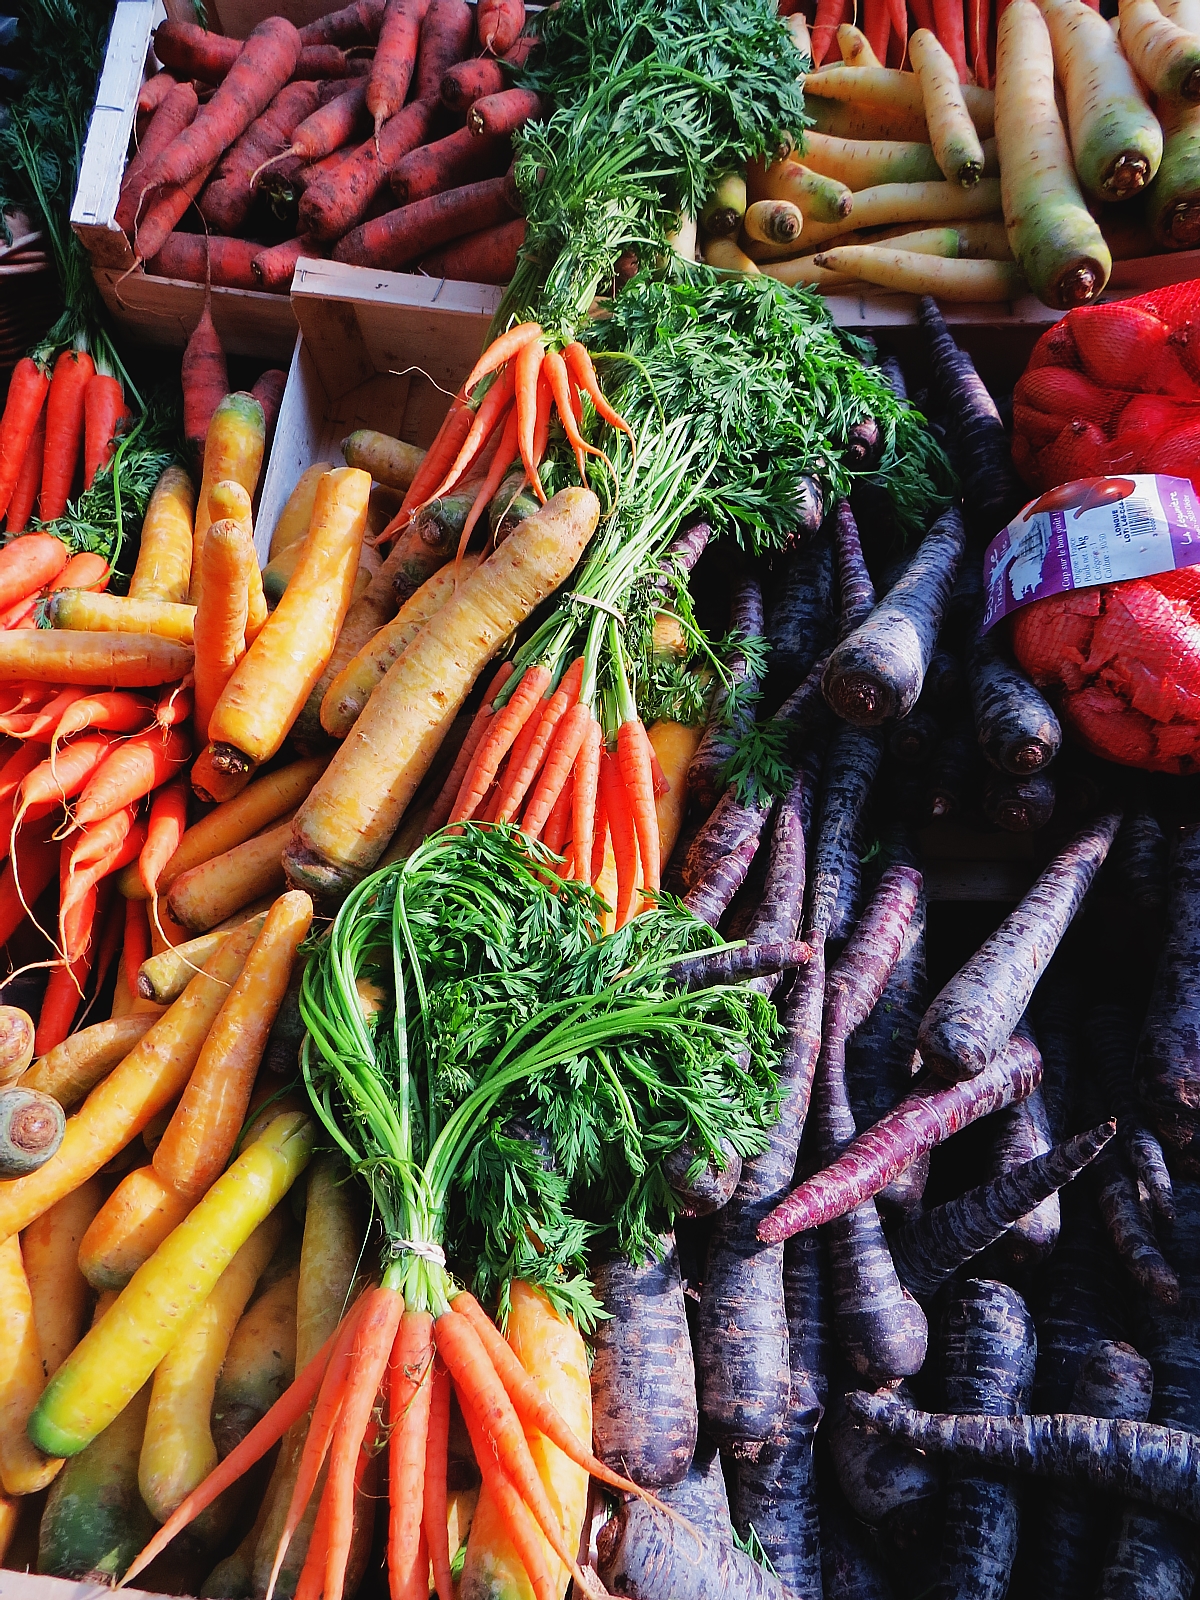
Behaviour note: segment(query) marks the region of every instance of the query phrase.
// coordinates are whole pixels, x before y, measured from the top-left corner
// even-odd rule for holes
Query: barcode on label
[[[1154,535],[1162,525],[1150,502],[1146,500],[1131,497],[1122,502],[1122,508],[1125,513],[1128,531],[1132,536]]]

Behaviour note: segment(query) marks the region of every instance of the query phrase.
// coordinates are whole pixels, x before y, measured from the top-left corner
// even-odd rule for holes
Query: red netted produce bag
[[[1039,492],[1070,480],[1117,472],[1157,473],[1191,478],[1200,491],[1200,280],[1155,290],[1138,298],[1072,310],[1041,337],[1013,394],[1013,462],[1026,483]]]

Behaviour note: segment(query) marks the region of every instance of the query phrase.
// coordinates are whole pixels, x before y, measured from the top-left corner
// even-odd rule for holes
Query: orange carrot
[[[540,664],[529,668],[502,710],[498,713],[480,744],[451,813],[450,821],[457,822],[472,817],[497,774],[502,759],[508,752],[525,722],[533,713],[550,679],[549,669]]]
[[[421,26],[429,9],[430,0],[388,0],[367,86],[366,106],[374,120],[376,141],[384,123],[403,108],[416,62]]]
[[[609,404],[602,391],[589,354],[585,347],[575,341],[563,348],[562,355],[569,374],[581,390],[587,394],[599,416],[612,426],[624,432],[636,450],[636,442],[629,426]]]
[[[115,732],[133,732],[143,728],[150,716],[151,708],[147,701],[126,691],[110,691],[87,695],[77,700],[63,712],[55,731],[52,747],[56,747],[65,739],[90,727],[100,728]]]
[[[422,1520],[424,1539],[432,1565],[435,1590],[439,1600],[454,1600],[455,1591],[451,1570],[451,1556],[448,1545],[447,1502],[447,1476],[450,1415],[450,1381],[444,1364],[436,1360],[431,1375],[426,1451],[424,1467]]]
[[[44,394],[39,401],[33,432],[28,442],[8,506],[6,525],[6,532],[11,535],[24,532],[34,508],[40,486],[44,453],[45,427]]]
[[[519,759],[515,743],[513,757],[497,817],[503,823],[511,820],[540,769],[554,733],[562,719],[578,697],[583,671],[583,657],[578,657],[568,668],[555,692],[544,700],[540,715],[536,720],[530,719],[531,732]]]
[[[463,386],[461,393],[466,396],[483,377],[494,371],[519,352],[524,345],[542,336],[542,329],[537,323],[523,323],[515,326],[496,338],[479,358]]]
[[[617,752],[620,773],[636,832],[645,889],[657,891],[660,886],[661,865],[659,832],[655,802],[652,750],[647,732],[640,718],[624,721],[618,731]]]
[[[111,577],[111,568],[103,557],[93,552],[81,552],[70,557],[51,587],[51,592],[69,589],[88,590],[92,592],[101,592],[106,588]]]
[[[63,352],[57,359],[46,402],[46,441],[40,497],[40,514],[43,521],[49,522],[61,516],[65,510],[83,441],[85,390],[95,371],[93,360],[85,350],[70,349]]]
[[[570,773],[552,808],[541,835],[543,841],[550,850],[559,855],[563,854],[564,846],[570,843],[572,827],[574,779]]]
[[[275,1445],[292,1426],[304,1417],[322,1385],[336,1350],[342,1345],[348,1328],[352,1334],[361,1301],[357,1302],[285,1392],[241,1441],[193,1492],[185,1498],[130,1565],[122,1580],[122,1585],[130,1583],[149,1566],[183,1528],[187,1526],[241,1477]]]
[[[121,422],[130,415],[118,379],[105,370],[97,370],[85,386],[83,405],[84,433],[84,489],[90,488],[97,472],[111,460],[115,447],[117,432]]]
[[[432,1317],[426,1312],[404,1311],[388,1361],[389,1447],[389,1497],[388,1566],[391,1600],[428,1600],[428,1556],[422,1566],[420,1559],[421,1530],[428,1493],[426,1467],[431,1415],[433,1354]],[[444,1535],[445,1465],[443,1461],[442,1478]]]
[[[7,943],[41,895],[55,879],[58,872],[60,852],[58,843],[51,837],[53,828],[48,825],[46,829],[27,830],[17,839],[14,852],[0,875],[0,943]]]
[[[67,688],[58,691],[38,710],[0,714],[0,731],[29,743],[50,743],[60,718],[75,701],[83,697],[84,690],[76,688]]]
[[[479,42],[485,52],[495,55],[502,55],[513,47],[525,24],[525,8],[523,0],[480,0],[477,10],[476,20]]]
[[[49,378],[44,366],[30,357],[21,357],[11,375],[4,412],[0,422],[0,513],[7,512],[39,415],[42,411],[49,384]]]
[[[154,725],[163,730],[186,723],[193,713],[194,699],[192,679],[191,674],[180,683],[167,686],[163,691],[154,709]]]
[[[417,470],[397,513],[380,536],[380,542],[387,542],[411,520],[409,513],[428,499],[431,488],[439,481],[455,458],[475,419],[475,413],[459,393],[453,400],[435,438]]]
[[[594,720],[591,708],[578,700],[562,719],[549,747],[542,771],[521,821],[521,830],[536,840],[540,837],[556,801],[570,774],[580,749]]]
[[[490,1491],[534,1594],[534,1600],[557,1600],[558,1592],[552,1580],[538,1534],[538,1525],[511,1479],[498,1460],[490,1439],[474,1411],[460,1394],[460,1406],[484,1484]]]
[[[178,776],[156,792],[151,805],[146,841],[139,856],[138,867],[139,876],[148,896],[155,897],[161,871],[177,850],[187,826],[187,784]]]
[[[78,841],[70,837],[63,841],[63,864],[60,870],[59,935],[62,952],[68,962],[73,962],[81,953],[73,919],[74,911],[100,880],[135,859],[145,839],[145,823],[136,820],[136,807],[130,804],[84,831]]]
[[[624,926],[633,913],[637,875],[637,842],[634,822],[616,754],[605,750],[601,754],[600,783],[617,870],[617,890],[614,910],[617,928]]]
[[[205,739],[214,708],[246,647],[245,635],[249,613],[248,582],[250,564],[257,565],[251,540],[234,520],[221,520],[211,525],[200,551],[201,582],[194,627],[195,643],[195,669],[196,731]]]
[[[0,770],[0,857],[8,853],[14,814],[19,801],[18,793],[22,780],[44,759],[42,749],[35,743],[30,741],[23,744]]]
[[[518,456],[517,429],[517,413],[514,405],[507,413],[497,448],[473,502],[460,536],[456,559],[456,571],[476,525],[498,490],[506,474]]]
[[[74,908],[66,933],[72,946],[81,952],[72,963],[54,966],[40,1012],[35,1038],[35,1052],[39,1057],[62,1042],[70,1033],[92,965],[95,952],[94,929],[97,922],[103,922],[114,886],[110,881],[97,888],[93,886]]]
[[[0,551],[0,608],[6,609],[21,600],[25,600],[53,581],[65,567],[69,553],[65,544],[51,534],[33,533],[15,538]]]
[[[541,502],[545,503],[546,497],[538,476],[534,448],[537,413],[537,384],[544,352],[544,340],[540,334],[522,345],[515,358],[515,391],[520,455],[530,482]]]
[[[505,661],[500,667],[489,684],[482,703],[469,728],[465,739],[426,820],[426,832],[430,834],[446,824],[462,783],[495,714],[492,702],[514,670],[511,662]],[[4,775],[0,772],[0,794]]]
[[[819,67],[832,47],[838,26],[846,19],[846,0],[818,0],[814,22],[810,30],[813,67]]]
[[[593,717],[575,762],[572,811],[572,832],[575,867],[574,876],[581,881],[590,883],[596,828],[596,805],[603,740],[602,730],[597,719]]]
[[[558,411],[561,422],[575,456],[581,481],[586,484],[584,454],[602,455],[602,451],[584,441],[576,422],[569,377],[565,361],[557,351],[547,351],[543,361],[543,372],[547,380]]]
[[[14,830],[26,819],[43,816],[82,790],[113,748],[113,741],[102,734],[85,736],[62,748],[30,771],[20,784]]]
[[[109,816],[120,807],[140,799],[171,778],[190,755],[191,745],[187,732],[173,728],[165,733],[155,730],[135,736],[114,748],[90,780],[75,809],[75,821],[80,825]]]
[[[225,358],[211,315],[210,296],[206,293],[203,312],[187,343],[183,358],[181,375],[183,394],[184,432],[195,464],[202,463],[205,442],[212,416],[220,402],[230,390]]]
[[[428,500],[437,499],[459,483],[469,467],[477,458],[513,399],[514,389],[514,378],[510,369],[506,368],[490,387],[479,404],[469,431],[456,457],[438,486],[427,495]]]

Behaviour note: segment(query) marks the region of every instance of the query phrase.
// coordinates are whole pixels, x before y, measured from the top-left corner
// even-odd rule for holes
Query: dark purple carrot
[[[1037,1497],[1042,1511],[1034,1555],[1034,1569],[1038,1573],[1040,1594],[1047,1600],[1093,1600],[1109,1534],[1111,1515],[1103,1501],[1076,1484],[1047,1486]],[[1069,1409],[1075,1414],[1143,1421],[1148,1417],[1152,1391],[1151,1367],[1129,1344],[1101,1340],[1086,1353]]]
[[[777,975],[787,970],[806,965],[812,954],[810,947],[802,941],[790,939],[763,943],[750,943],[740,946],[723,946],[693,953],[677,959],[671,964],[671,974],[685,989],[694,990],[716,985],[733,984],[767,975]]]
[[[958,509],[950,507],[937,519],[899,580],[876,606],[832,651],[824,680],[825,697],[838,715],[860,726],[874,726],[893,718],[903,718],[917,703],[966,540]]]
[[[682,872],[685,885],[695,884],[733,851],[751,838],[759,839],[771,810],[770,802],[750,805],[739,801],[735,791],[727,790],[704,821],[692,841],[684,858]]]
[[[877,465],[884,447],[884,435],[876,418],[868,416],[855,423],[848,429],[842,451],[844,463],[853,471],[867,471]]]
[[[834,537],[840,599],[837,634],[839,640],[843,639],[861,624],[876,606],[875,589],[864,559],[858,528],[848,499],[838,501],[834,519]]]
[[[823,747],[822,741],[809,745],[796,770],[790,788],[776,809],[765,878],[758,906],[746,935],[750,943],[793,940],[802,919],[805,889],[808,841],[811,834]],[[774,992],[779,979],[765,978],[755,984],[767,997]]]
[[[875,1196],[920,1156],[941,1144],[973,1122],[1028,1095],[1041,1079],[1041,1059],[1031,1037],[1016,1033],[1005,1050],[975,1078],[944,1087],[931,1075],[925,1075],[893,1110],[859,1136],[833,1162],[797,1186],[786,1199],[759,1227],[759,1238],[770,1243],[834,1220]]]
[[[731,1510],[718,1445],[700,1433],[687,1475],[678,1483],[659,1488],[655,1496],[665,1505],[698,1528],[729,1542],[731,1537]]]
[[[792,528],[787,540],[787,549],[793,550],[803,543],[815,538],[820,532],[825,516],[824,496],[820,483],[812,476],[800,473],[796,479],[795,490],[792,505]]]
[[[1086,1183],[1067,1185],[1060,1196],[1063,1224],[1058,1247],[1037,1274],[1037,1295],[1033,1303],[1038,1339],[1038,1359],[1033,1402],[1038,1411],[1067,1411],[1086,1352],[1097,1340],[1126,1338],[1124,1281]]]
[[[663,1159],[663,1173],[680,1205],[680,1215],[690,1219],[719,1212],[728,1204],[740,1181],[743,1161],[727,1139],[721,1139],[719,1161],[710,1153],[702,1152],[690,1141],[685,1141]]]
[[[918,311],[937,393],[949,417],[951,451],[962,481],[964,506],[983,535],[989,539],[1018,511],[1027,497],[1012,467],[1008,440],[998,410],[968,355],[956,345],[934,300],[926,295],[920,299]]]
[[[852,1516],[837,1486],[827,1471],[820,1476],[819,1515],[821,1539],[821,1563],[824,1600],[894,1600],[894,1590],[874,1550],[874,1542],[868,1530]]]
[[[1200,1113],[1200,824],[1190,823],[1178,830],[1170,865],[1166,939],[1157,966],[1153,988],[1134,1063],[1134,1086],[1140,1101],[1165,1141],[1179,1148],[1190,1147]]]
[[[1017,1166],[1009,1167],[998,1177],[905,1223],[891,1238],[892,1252],[902,1284],[918,1299],[930,1299],[955,1271],[1004,1235],[1013,1224],[1066,1185],[1092,1162],[1112,1137],[1116,1126],[1107,1122]]]
[[[661,1257],[635,1267],[621,1257],[604,1260],[593,1270],[596,1295],[609,1315],[596,1329],[592,1374],[594,1447],[601,1460],[649,1488],[680,1482],[686,1474],[695,1448],[698,1427],[694,1366],[674,1235],[660,1238]]]
[[[608,1592],[635,1600],[699,1600],[718,1595],[724,1600],[788,1600],[781,1582],[733,1545],[696,1528],[681,1517],[651,1503],[635,1499],[623,1504],[597,1534],[598,1570]]]
[[[964,690],[964,675],[959,657],[939,642],[933,653],[926,673],[923,693],[928,699],[931,707],[940,713],[958,707]]]
[[[1156,1301],[1168,1306],[1177,1304],[1181,1295],[1178,1278],[1163,1254],[1134,1181],[1117,1153],[1108,1156],[1098,1167],[1095,1184],[1097,1205],[1117,1256],[1139,1289]]]
[[[878,732],[846,725],[839,728],[830,747],[824,765],[819,818],[809,875],[809,905],[805,925],[806,933],[819,932],[835,945],[844,942],[850,933],[851,898],[844,891],[860,877],[856,842],[863,810],[878,771],[882,750],[882,737]]]
[[[747,876],[759,846],[761,834],[761,830],[751,834],[724,857],[716,861],[688,890],[683,899],[685,905],[696,916],[715,928],[721,920]]]
[[[934,750],[924,779],[923,808],[925,821],[938,821],[961,813],[966,809],[976,776],[979,762],[973,727],[969,721],[963,720],[948,725]]]
[[[990,1125],[992,1135],[989,1164],[992,1176],[998,1178],[1049,1152],[1054,1144],[1040,1086],[1022,1101],[999,1112]],[[1016,1218],[999,1243],[998,1254],[1010,1267],[1019,1268],[1045,1259],[1056,1245],[1061,1227],[1061,1217],[1057,1192],[1054,1188],[1028,1213]]]
[[[839,1394],[832,1402],[823,1429],[838,1484],[849,1507],[862,1522],[882,1532],[890,1545],[906,1548],[924,1536],[941,1495],[942,1474],[938,1467],[867,1427],[846,1408],[844,1394]],[[913,1403],[905,1383],[892,1392],[907,1405]]]
[[[754,694],[759,686],[751,658],[738,650],[735,643],[727,664],[728,684],[721,683],[714,695],[705,732],[689,766],[688,790],[694,804],[703,812],[711,812],[725,787],[723,774],[739,736],[753,720],[753,710],[742,701],[742,696]],[[736,639],[757,638],[763,633],[763,606],[761,589],[756,578],[746,576],[736,587],[730,612],[729,631]],[[740,704],[730,717],[727,710],[730,688],[735,688]]]
[[[1133,1091],[1133,1065],[1137,1047],[1138,1023],[1135,1014],[1121,1003],[1095,1005],[1089,1014],[1086,1032],[1090,1061],[1097,1073],[1106,1109],[1117,1118],[1120,1138],[1133,1173],[1146,1190],[1153,1208],[1167,1221],[1175,1215],[1171,1177],[1158,1139],[1146,1124]]]
[[[1081,1004],[1079,986],[1075,974],[1067,963],[1067,952],[1060,951],[1039,983],[1031,1000],[1031,1017],[1044,1064],[1041,1091],[1054,1141],[1058,1143],[1079,1127],[1082,1119],[1080,1093],[1082,1073],[1080,1064],[1081,1034]],[[1097,1121],[1101,1112],[1111,1114],[1114,1108],[1108,1103],[1097,1106],[1097,1116],[1086,1120]]]
[[[834,575],[832,545],[827,537],[815,537],[800,546],[788,561],[781,588],[769,611],[766,622],[766,635],[772,647],[767,663],[772,677],[788,688],[806,675],[819,655],[834,641]]]
[[[908,399],[908,389],[900,363],[893,355],[886,355],[877,362],[878,375],[901,401]]]
[[[1111,865],[1113,875],[1121,885],[1125,896],[1135,909],[1148,916],[1161,917],[1167,905],[1169,847],[1161,825],[1151,811],[1139,810],[1126,816],[1113,847]]]
[[[1020,776],[1031,774],[1048,765],[1062,745],[1062,729],[1053,709],[1024,673],[1002,654],[996,636],[998,629],[983,634],[976,631],[967,651],[967,675],[977,740],[988,760],[999,770]]]
[[[1046,826],[1053,815],[1056,795],[1056,787],[1053,772],[1046,770],[1021,777],[989,770],[983,792],[983,812],[988,821],[1008,832],[1021,833],[1035,832]]]
[[[912,712],[891,729],[888,736],[888,750],[898,761],[907,766],[924,766],[932,756],[943,735],[942,723],[920,702]]]
[[[1033,1377],[1036,1345],[1032,1320],[1020,1295],[1004,1283],[976,1279],[951,1288],[945,1303],[940,1337],[944,1399],[949,1413],[971,1412],[1010,1419],[1025,1409]],[[950,1475],[944,1507],[938,1592],[997,1600],[1006,1596],[1017,1548],[1019,1526],[1017,1488],[1005,1474],[958,1469]]]
[[[1080,832],[1047,867],[1018,906],[938,994],[923,1018],[917,1042],[925,1064],[947,1079],[962,1079],[978,1073],[1002,1048],[1028,1004],[1034,988],[1079,907],[1110,846],[1120,820],[1118,812],[1104,815]]]
[[[712,536],[711,527],[706,521],[698,520],[682,527],[669,545],[660,562],[660,570],[654,585],[657,591],[665,596],[669,596],[678,582],[685,584],[707,546]]]

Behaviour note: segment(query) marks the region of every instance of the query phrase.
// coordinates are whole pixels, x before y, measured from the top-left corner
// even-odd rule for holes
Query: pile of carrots
[[[510,170],[512,133],[541,109],[538,95],[513,86],[511,74],[528,55],[523,0],[487,0],[475,9],[458,0],[356,0],[298,30],[281,17],[267,18],[243,43],[186,23],[164,22],[155,33],[154,48],[163,69],[148,79],[139,96],[136,146],[124,175],[116,217],[148,271],[162,276],[243,289],[287,292],[299,257],[328,257],[371,267],[410,268],[432,275],[501,284],[511,278],[524,231]]]

